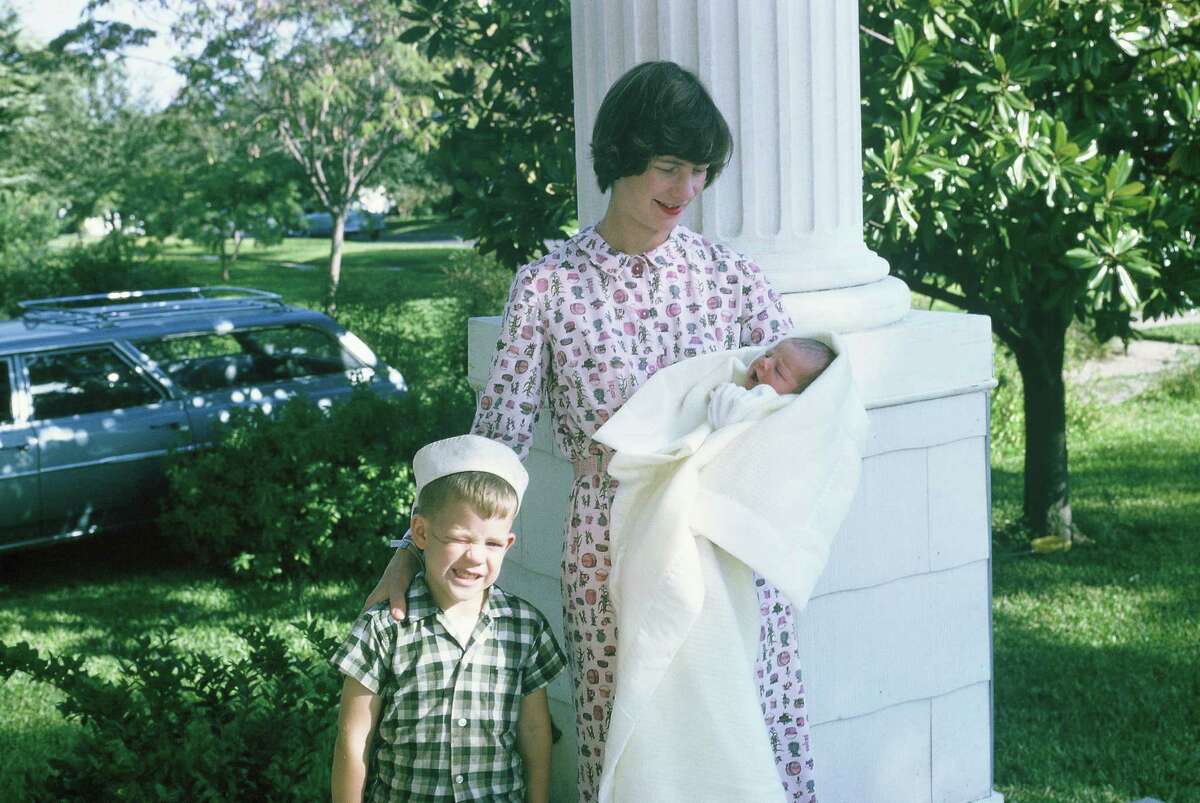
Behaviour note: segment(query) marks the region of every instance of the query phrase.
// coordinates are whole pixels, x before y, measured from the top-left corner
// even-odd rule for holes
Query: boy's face
[[[413,517],[411,530],[414,542],[424,550],[426,580],[437,604],[444,610],[459,604],[481,603],[484,595],[497,579],[506,553],[516,539],[511,530],[513,516],[484,519],[466,502],[456,500],[430,518],[419,514]]]
[[[784,340],[769,349],[751,363],[745,384],[746,389],[762,384],[767,384],[780,394],[798,393],[817,376],[823,368],[812,354],[789,341]]]

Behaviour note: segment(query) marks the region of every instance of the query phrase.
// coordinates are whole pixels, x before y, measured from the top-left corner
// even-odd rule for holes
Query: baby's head
[[[800,393],[831,363],[835,355],[831,348],[823,342],[812,338],[792,337],[783,340],[771,347],[751,363],[745,383],[745,388],[752,388],[765,383],[781,394]]]
[[[499,575],[505,555],[515,540],[511,528],[529,477],[511,448],[477,435],[466,435],[435,442],[419,450],[412,461],[417,487],[417,503],[411,524],[413,542],[424,551],[426,580],[435,601],[444,610],[456,605],[480,603]]]

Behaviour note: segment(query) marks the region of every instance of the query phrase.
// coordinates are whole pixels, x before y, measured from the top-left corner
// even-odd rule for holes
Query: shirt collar
[[[687,231],[681,226],[676,226],[665,241],[655,248],[638,255],[627,254],[614,249],[593,226],[589,226],[576,235],[576,243],[583,254],[598,269],[616,278],[625,278],[635,275],[634,266],[644,269],[648,265],[675,263],[684,252],[684,241]]]
[[[431,617],[436,617],[441,610],[434,599],[427,583],[424,571],[420,571],[414,577],[406,597],[408,608],[407,618],[411,620],[420,620]],[[514,614],[508,595],[497,586],[493,585],[490,590],[481,610],[481,620],[485,617],[491,621]]]

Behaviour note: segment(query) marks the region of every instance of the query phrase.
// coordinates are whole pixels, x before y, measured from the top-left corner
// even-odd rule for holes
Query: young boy
[[[800,393],[833,362],[834,353],[828,345],[814,338],[792,337],[780,341],[762,354],[750,364],[744,386],[732,382],[720,384],[712,390],[709,399],[709,422],[714,429],[741,421],[780,395]]]
[[[441,803],[445,801],[499,801],[517,803],[548,803],[551,727],[545,687],[566,664],[545,618],[528,603],[493,586],[515,537],[510,528],[529,477],[510,447],[472,434],[428,444],[413,457],[418,502],[411,523],[413,541],[424,550],[425,569],[415,577],[407,594],[408,616],[402,623],[393,620],[385,604],[364,611],[331,660],[345,676],[331,781],[334,801],[406,801],[410,803]]]

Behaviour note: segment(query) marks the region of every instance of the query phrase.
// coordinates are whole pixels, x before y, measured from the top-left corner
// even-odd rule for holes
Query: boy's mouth
[[[484,577],[483,573],[469,570],[451,569],[451,575],[456,581],[467,584],[476,582],[480,580]]]

